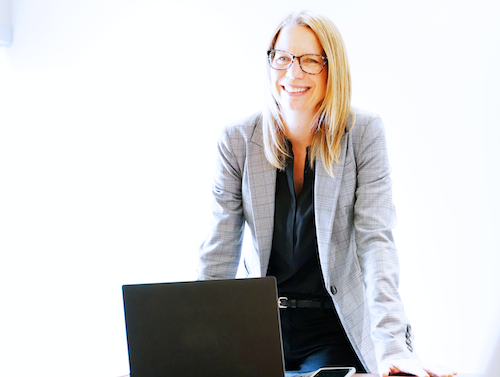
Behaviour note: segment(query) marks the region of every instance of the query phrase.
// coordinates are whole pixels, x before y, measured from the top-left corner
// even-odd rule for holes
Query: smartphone
[[[324,367],[319,369],[309,376],[312,377],[348,377],[353,375],[356,371],[354,367]]]

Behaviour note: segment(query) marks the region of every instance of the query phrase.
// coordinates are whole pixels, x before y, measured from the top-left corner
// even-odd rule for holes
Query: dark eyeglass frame
[[[271,68],[277,70],[286,70],[290,68],[295,60],[296,59],[298,59],[299,65],[301,69],[303,72],[308,74],[315,75],[320,74],[323,70],[328,61],[326,56],[322,55],[314,54],[305,54],[301,56],[296,56],[287,51],[281,50],[271,49],[267,51],[268,61]],[[304,56],[310,56],[308,55],[313,56],[321,57],[323,60],[323,65],[320,71],[316,73],[311,73],[304,70],[301,63],[301,58]],[[284,52],[292,56],[292,60],[286,68],[276,68],[272,66],[271,57],[271,53],[276,52],[278,51],[280,52]]]

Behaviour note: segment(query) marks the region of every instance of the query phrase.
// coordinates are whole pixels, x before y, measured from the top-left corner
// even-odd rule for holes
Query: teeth
[[[309,88],[296,88],[285,86],[285,90],[288,92],[296,93],[301,92],[303,92],[307,90]]]

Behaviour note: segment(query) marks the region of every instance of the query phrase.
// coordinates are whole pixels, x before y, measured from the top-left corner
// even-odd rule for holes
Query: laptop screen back
[[[277,299],[276,280],[270,277],[256,279],[224,280],[137,285],[124,285],[123,290],[131,377],[185,376],[190,377],[212,376],[225,377],[265,376],[272,377],[284,377],[284,371]]]

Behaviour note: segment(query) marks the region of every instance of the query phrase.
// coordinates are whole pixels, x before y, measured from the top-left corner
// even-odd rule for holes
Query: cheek
[[[286,71],[280,71],[276,69],[272,69],[269,73],[271,76],[271,82],[277,83],[276,82],[280,80],[285,75]]]
[[[283,71],[276,70],[272,70],[270,73],[270,80],[273,86],[273,87],[277,88],[281,86],[278,83],[280,79],[281,79],[283,75],[282,74]]]

